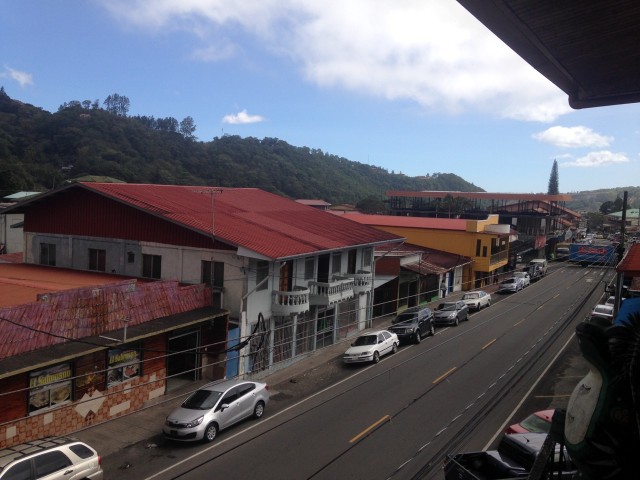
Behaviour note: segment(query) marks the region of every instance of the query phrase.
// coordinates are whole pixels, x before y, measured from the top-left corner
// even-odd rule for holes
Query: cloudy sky
[[[453,172],[489,192],[546,193],[554,159],[558,161],[560,191],[567,192],[640,185],[640,104],[572,111],[565,94],[530,67],[453,0],[0,0],[0,84],[11,98],[54,112],[66,101],[103,100],[114,92],[130,98],[130,115],[195,119],[197,139],[205,142],[225,134],[259,138],[272,137],[411,176]]]

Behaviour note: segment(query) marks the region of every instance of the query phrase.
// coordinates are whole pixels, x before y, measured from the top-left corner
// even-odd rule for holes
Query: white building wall
[[[12,253],[23,252],[24,250],[23,228],[10,228],[24,220],[23,214],[18,214],[14,213],[12,214],[0,214],[0,245],[4,245],[5,251],[4,253]]]

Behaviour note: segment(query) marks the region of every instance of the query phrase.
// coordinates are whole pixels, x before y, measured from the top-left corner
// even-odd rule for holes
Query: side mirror
[[[225,404],[227,403],[220,405],[220,410],[223,411],[228,408],[229,408],[229,404]]]

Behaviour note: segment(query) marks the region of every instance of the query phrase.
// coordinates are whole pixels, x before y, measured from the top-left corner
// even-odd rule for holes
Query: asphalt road
[[[275,386],[273,401],[262,420],[244,422],[220,434],[212,445],[182,445],[158,439],[152,448],[137,447],[128,453],[145,471],[120,472],[119,478],[158,479],[260,478],[265,479],[378,479],[443,478],[441,468],[445,453],[481,450],[493,445],[506,424],[536,409],[565,406],[573,387],[586,371],[583,363],[571,361],[576,358],[575,324],[584,319],[603,292],[603,269],[586,269],[561,265],[540,281],[516,294],[494,294],[493,306],[471,316],[469,321],[454,327],[438,329],[435,337],[425,339],[420,345],[407,345],[374,366],[342,366],[337,358],[316,374],[319,380],[306,391],[296,391],[296,384]],[[559,362],[553,360],[563,348],[572,355]]]

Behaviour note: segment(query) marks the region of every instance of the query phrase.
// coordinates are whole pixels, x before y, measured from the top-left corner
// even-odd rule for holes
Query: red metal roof
[[[622,272],[626,273],[629,277],[640,277],[640,244],[634,242],[629,248],[627,252],[622,260],[618,265],[616,269],[618,272]]]
[[[175,281],[148,282],[116,276],[29,265],[0,264],[0,297],[3,301],[0,311],[0,324],[3,340],[0,344],[0,359],[65,342],[71,339],[80,339],[122,329],[126,319],[128,326],[140,325],[152,320],[209,306],[211,297],[208,289],[203,284],[182,286]]]
[[[390,216],[392,215],[374,215],[346,213],[340,217],[362,224],[374,226],[387,227],[415,228],[428,229],[449,230],[466,231],[467,220],[461,219],[434,218],[430,217]]]
[[[241,247],[270,259],[280,259],[324,251],[401,240],[398,236],[363,225],[358,225],[339,217],[262,190],[253,188],[226,188],[195,186],[101,183],[86,182],[72,184],[34,199],[33,202],[41,202],[50,195],[73,195],[76,189],[84,189],[124,204],[209,237],[214,234],[215,239],[236,247]],[[28,213],[29,202],[24,202],[22,208]]]

